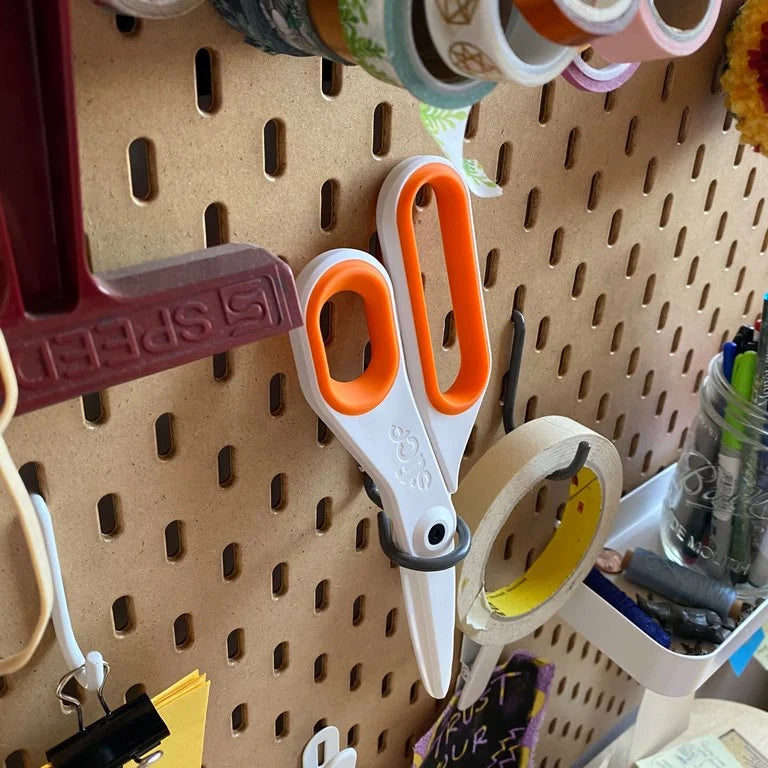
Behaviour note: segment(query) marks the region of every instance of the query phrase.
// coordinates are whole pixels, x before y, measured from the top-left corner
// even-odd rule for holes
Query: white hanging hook
[[[104,680],[104,661],[102,655],[95,651],[89,652],[86,657],[82,652],[75,637],[68,608],[51,516],[45,500],[37,494],[30,495],[43,535],[52,577],[54,593],[52,617],[57,641],[69,669],[76,670],[75,679],[86,690],[97,691],[102,687]]]

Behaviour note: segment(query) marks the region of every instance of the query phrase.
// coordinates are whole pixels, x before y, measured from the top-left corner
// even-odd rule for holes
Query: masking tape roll
[[[204,0],[94,0],[94,4],[117,13],[148,19],[160,19],[180,16],[189,12],[201,4]]]
[[[611,529],[614,516],[619,506],[622,484],[622,467],[618,452],[609,440],[568,418],[551,415],[526,423],[504,437],[482,457],[462,481],[453,499],[457,514],[464,518],[472,531],[472,549],[462,565],[458,580],[457,610],[460,627],[467,636],[479,645],[501,646],[526,636],[555,614],[591,569]],[[550,474],[571,462],[580,442],[588,442],[590,450],[585,466],[573,480],[561,523],[544,550],[522,577],[491,593],[485,591],[485,572],[493,544],[506,521],[526,495]]]
[[[638,62],[690,55],[700,48],[709,38],[717,21],[722,0],[641,0],[638,12],[627,28],[615,36],[602,38],[593,42],[593,48],[606,59],[613,62]]]
[[[259,49],[271,54],[283,54],[295,56],[304,56],[311,55],[287,43],[279,33],[265,13],[258,0],[212,0],[212,4],[216,9],[230,25],[245,35],[245,42]]]
[[[436,0],[339,0],[339,12],[348,48],[357,63],[370,74],[385,82],[405,88],[419,100],[435,107],[454,109],[470,106],[480,100],[495,87],[495,83],[459,76],[445,66],[439,53],[435,50],[426,25],[425,12]]]
[[[515,0],[516,6],[527,20],[538,32],[554,42],[564,45],[578,46],[607,35],[614,35],[626,28],[637,12],[639,0],[603,0],[597,3],[589,3],[584,0]]]
[[[510,4],[502,18],[502,5],[496,2],[482,2],[447,14],[441,4],[433,1],[426,4],[426,15],[430,33],[435,46],[445,64],[458,74],[484,80],[507,81],[530,87],[541,86],[558,76],[568,65],[577,53],[575,49],[556,44],[539,34],[524,18],[517,7]]]
[[[635,73],[639,67],[639,63],[615,63],[602,67],[594,67],[578,55],[561,75],[571,85],[581,90],[598,93],[603,93],[615,90],[625,84]]]

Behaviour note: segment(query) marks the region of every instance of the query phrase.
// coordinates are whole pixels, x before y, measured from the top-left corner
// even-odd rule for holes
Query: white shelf
[[[723,643],[710,653],[699,656],[685,655],[662,647],[584,584],[580,584],[572,597],[560,611],[560,616],[646,688],[662,695],[680,697],[693,693],[768,620],[768,600],[764,601]],[[606,545],[621,552],[639,547],[662,553],[659,527],[662,504],[674,470],[673,465],[622,499],[614,531]],[[642,588],[625,581],[620,575],[613,578],[617,585],[631,596]]]

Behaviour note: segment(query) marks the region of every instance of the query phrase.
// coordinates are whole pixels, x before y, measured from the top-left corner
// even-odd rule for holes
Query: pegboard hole
[[[548,728],[548,732],[551,736],[555,731],[557,727],[557,717],[553,717],[549,724]]]
[[[635,433],[631,438],[627,456],[630,458],[634,457],[637,452],[640,437],[639,433]]]
[[[396,631],[397,625],[397,609],[393,607],[388,613],[386,617],[385,628],[385,636],[390,637],[394,635]]]
[[[343,82],[343,67],[340,63],[324,58],[321,61],[321,93],[327,98],[332,98],[336,96],[340,93]]]
[[[589,190],[587,205],[587,210],[591,212],[595,210],[600,200],[602,188],[602,173],[598,171],[592,177]]]
[[[240,548],[237,543],[230,543],[222,550],[222,576],[225,581],[231,581],[237,578],[241,572],[241,563]]]
[[[285,396],[286,378],[283,373],[275,373],[271,378],[269,384],[269,413],[274,417],[281,416],[285,409]]]
[[[353,604],[352,621],[353,626],[358,626],[363,622],[365,615],[365,595],[360,595],[355,600]]]
[[[136,35],[140,27],[140,20],[133,16],[125,14],[115,14],[114,20],[116,29],[123,35],[128,36]]]
[[[386,698],[391,694],[392,690],[392,673],[388,673],[383,676],[381,683],[381,698]]]
[[[146,688],[142,683],[138,683],[129,687],[126,691],[124,695],[124,699],[125,703],[129,703],[137,698],[142,695],[146,693]]]
[[[380,733],[377,740],[377,753],[381,754],[387,749],[388,735],[388,730],[385,730]]]
[[[217,459],[217,465],[218,483],[219,487],[224,488],[231,486],[235,479],[234,470],[234,448],[230,445],[226,445],[218,452]]]
[[[210,114],[216,110],[215,75],[215,57],[211,50],[202,47],[196,52],[194,61],[195,69],[195,82],[197,107],[201,114],[206,115]]]
[[[36,462],[27,462],[20,467],[18,471],[27,491],[32,494],[33,493],[45,498],[45,494],[42,491],[42,484],[41,479],[42,471],[40,465]]]
[[[533,395],[527,402],[525,412],[524,420],[526,423],[536,418],[536,414],[538,399],[536,395]]]
[[[704,144],[701,144],[697,149],[692,170],[691,177],[692,180],[697,180],[700,176],[704,160],[706,148]]]
[[[747,181],[745,187],[743,195],[744,199],[747,199],[751,194],[753,189],[754,183],[756,176],[756,168],[752,168],[749,173]]]
[[[721,78],[727,64],[727,59],[725,53],[723,53],[715,59],[710,86],[711,95],[716,95],[722,92]]]
[[[666,68],[662,86],[661,97],[661,102],[667,101],[671,93],[674,78],[675,66],[674,62],[669,62]]]
[[[287,501],[286,487],[287,483],[286,477],[284,473],[279,473],[274,476],[270,482],[270,506],[272,511],[276,512],[285,508]]]
[[[569,368],[572,348],[571,345],[566,345],[561,352],[560,360],[558,368],[558,376],[561,378],[567,374]]]
[[[606,294],[600,294],[597,298],[595,304],[591,324],[593,328],[598,327],[602,322],[604,315],[607,297]]]
[[[670,354],[675,354],[679,347],[682,335],[683,327],[679,326],[675,331],[670,349]]]
[[[483,287],[486,289],[490,289],[495,285],[497,280],[500,255],[499,249],[492,249],[488,254],[486,260],[483,282]]]
[[[719,221],[718,228],[715,237],[715,242],[720,242],[723,238],[725,231],[727,223],[728,216],[727,212],[723,212]]]
[[[658,418],[663,412],[665,407],[667,395],[666,391],[661,392],[657,401],[657,405],[656,407],[655,414]]]
[[[133,602],[130,596],[120,596],[112,605],[111,611],[114,630],[117,636],[124,636],[133,630],[135,626],[135,621],[133,607]]]
[[[471,456],[474,452],[477,439],[478,428],[477,425],[474,425],[471,430],[463,453],[463,458],[467,458]]]
[[[550,82],[542,86],[538,118],[538,122],[543,125],[549,122],[552,114],[554,95],[554,83]]]
[[[726,270],[730,269],[733,265],[737,254],[738,245],[738,241],[733,241],[730,247],[727,257],[725,267]]]
[[[7,681],[5,677],[0,676],[0,699],[4,696],[9,692],[10,688]]]
[[[631,377],[636,372],[639,360],[640,351],[640,347],[635,347],[630,354],[626,373],[627,377]]]
[[[580,382],[577,398],[580,401],[584,400],[588,396],[590,388],[591,382],[592,373],[590,370],[586,370],[582,376]]]
[[[349,690],[354,691],[359,689],[362,681],[362,666],[358,663],[353,666],[350,671],[349,680]]]
[[[682,111],[679,126],[677,140],[678,145],[683,144],[687,140],[690,122],[690,107],[686,106]]]
[[[432,187],[428,184],[424,184],[419,189],[414,199],[414,205],[417,210],[422,210],[430,205],[434,195]]]
[[[704,370],[699,370],[695,378],[692,392],[695,394],[699,391],[703,378],[704,374]]]
[[[106,420],[106,411],[104,407],[102,394],[100,391],[83,395],[81,399],[84,420],[90,425],[95,426],[101,424]]]
[[[689,272],[686,281],[686,286],[691,286],[695,281],[700,260],[698,256],[697,256],[692,259],[689,269]]]
[[[205,209],[203,217],[204,231],[204,247],[207,248],[218,246],[227,241],[227,214],[225,206],[221,203],[213,202]]]
[[[184,524],[179,520],[173,520],[165,526],[164,538],[165,540],[165,556],[170,563],[180,560],[184,555]]]
[[[509,142],[505,142],[500,145],[497,158],[496,175],[496,183],[503,188],[508,182],[510,177],[512,154],[512,144]]]
[[[244,631],[241,627],[237,629],[232,630],[227,637],[226,645],[228,662],[233,663],[242,659],[244,655]]]
[[[746,267],[742,267],[739,272],[734,292],[737,294],[741,291],[744,281],[746,273]]]
[[[229,377],[230,372],[229,357],[228,351],[212,355],[212,374],[215,381],[220,382],[226,381]]]
[[[375,157],[384,157],[389,153],[391,142],[391,132],[392,110],[391,105],[385,102],[378,104],[374,110],[373,116],[372,143],[372,152]]]
[[[232,735],[236,736],[243,732],[247,728],[248,722],[248,711],[246,703],[241,703],[234,708],[231,713],[231,727]]]
[[[656,274],[651,274],[647,280],[646,283],[642,300],[642,305],[645,306],[649,305],[652,301],[656,282]],[[669,307],[667,303],[667,312]],[[659,327],[662,328],[663,324]]]
[[[689,371],[693,360],[693,356],[694,350],[690,348],[686,354],[682,371],[682,375],[686,375]]]
[[[636,142],[636,133],[639,120],[638,116],[633,116],[629,122],[625,144],[625,155],[628,157],[634,153]]]
[[[610,393],[604,393],[601,397],[599,401],[595,419],[596,423],[600,423],[605,417],[608,407],[610,399]]]
[[[323,184],[321,188],[320,227],[323,232],[329,232],[333,230],[336,224],[337,207],[337,203],[339,191],[339,186],[338,182],[332,179],[328,179]]]
[[[154,149],[152,144],[148,139],[141,137],[133,140],[128,146],[128,160],[131,194],[134,202],[141,204],[150,201],[154,196],[155,192]]]
[[[623,215],[623,211],[619,209],[613,213],[609,230],[608,241],[608,245],[611,246],[615,245],[620,236]]]
[[[323,653],[316,657],[313,666],[313,679],[315,683],[319,683],[323,681],[327,678],[327,654]]]
[[[755,293],[754,291],[751,291],[748,296],[745,305],[743,315],[744,317],[750,313]]]
[[[333,440],[333,434],[324,422],[319,418],[317,419],[316,440],[319,446],[326,446]]]
[[[445,350],[452,348],[455,344],[457,339],[454,311],[450,310],[445,316],[443,325],[442,348]]]
[[[524,312],[525,299],[526,293],[526,289],[525,285],[519,285],[516,289],[514,294],[513,301],[513,308],[521,312]]]
[[[358,744],[359,740],[359,725],[355,724],[348,730],[347,739],[347,746],[352,747]]]
[[[265,122],[263,130],[263,164],[265,176],[270,179],[276,179],[284,173],[285,167],[285,125],[282,120],[274,118]]]
[[[116,494],[106,494],[99,499],[97,503],[97,510],[100,532],[105,539],[111,538],[119,534],[120,530],[120,521],[118,509],[118,500]]]
[[[288,566],[285,562],[281,562],[273,568],[271,580],[272,588],[272,595],[274,599],[285,595],[288,589]]]
[[[368,546],[370,522],[367,518],[360,520],[356,526],[355,543],[355,549],[359,552],[365,550]]]
[[[676,424],[678,415],[678,411],[673,411],[670,417],[667,430],[667,433],[670,434],[674,431]]]
[[[538,328],[535,349],[538,351],[542,351],[545,347],[547,343],[550,323],[550,318],[546,316],[541,319]]]
[[[619,440],[623,434],[625,422],[625,414],[620,414],[617,418],[615,424],[613,434],[613,440]]]
[[[173,625],[174,643],[177,651],[182,651],[191,647],[194,641],[192,616],[188,613],[183,613],[176,618]]]
[[[623,337],[624,327],[624,322],[620,321],[615,327],[612,336],[610,347],[610,352],[613,353],[617,352],[620,349]]]
[[[323,580],[318,583],[315,589],[314,604],[314,609],[317,614],[327,609],[329,602],[329,596],[330,586],[328,580]]]
[[[514,549],[514,534],[510,534],[505,541],[504,552],[503,556],[504,560],[509,560],[512,558]]]
[[[573,168],[576,162],[576,155],[580,141],[580,131],[578,127],[574,127],[570,133],[568,139],[564,164],[565,169],[569,170]]]
[[[331,523],[331,501],[330,497],[324,497],[316,504],[315,521],[315,529],[316,533],[321,534],[326,532],[329,530]]]
[[[479,128],[480,102],[477,102],[470,108],[465,128],[464,136],[465,140],[469,141],[475,137]]]
[[[625,276],[628,278],[632,277],[637,271],[641,247],[639,243],[635,243],[632,247],[630,251],[625,272]]]
[[[156,447],[157,456],[164,460],[173,457],[175,447],[174,442],[174,421],[172,413],[164,413],[156,419],[154,427],[155,431]]]
[[[526,205],[526,209],[524,223],[524,229],[528,231],[534,227],[538,218],[540,199],[540,194],[539,189],[535,187],[529,191]]]
[[[674,251],[673,256],[674,259],[678,259],[682,254],[684,249],[687,233],[687,227],[682,227],[678,234]]]
[[[550,268],[556,266],[560,261],[562,257],[564,238],[565,233],[563,228],[558,228],[553,234],[550,250],[549,261]]]
[[[704,212],[706,213],[710,212],[713,206],[715,198],[717,187],[717,181],[713,179],[708,188],[707,196],[705,202],[704,208]]]
[[[550,643],[552,647],[556,646],[559,641],[562,631],[562,624],[558,624],[554,627],[551,638],[551,643]]]
[[[665,197],[663,204],[659,222],[659,228],[663,229],[669,224],[674,198],[672,192]]]
[[[5,768],[32,768],[31,758],[27,752],[23,750],[16,750],[8,755],[5,761]]]
[[[658,161],[657,157],[653,156],[649,161],[646,170],[643,191],[645,195],[650,194],[655,184]]]
[[[765,202],[764,198],[761,198],[758,202],[756,208],[752,224],[753,229],[759,226],[761,220]]]
[[[646,374],[642,391],[642,397],[646,397],[650,394],[653,384],[655,372],[651,370]]]
[[[699,312],[705,309],[709,296],[710,288],[710,283],[706,283],[703,287],[698,307]]]
[[[289,735],[289,713],[286,711],[277,716],[274,727],[275,740],[280,741]]]
[[[534,511],[535,514],[539,514],[545,509],[547,500],[548,492],[547,486],[542,486],[537,493],[535,502]]]
[[[583,292],[585,282],[587,269],[587,264],[584,261],[577,266],[574,274],[574,278],[571,292],[572,298],[578,298]]]
[[[742,163],[745,147],[745,145],[740,143],[737,148],[734,159],[734,167],[738,167]]]
[[[281,642],[273,649],[273,673],[277,675],[284,671],[288,668],[289,658],[289,644],[286,642]]]
[[[405,758],[412,758],[413,752],[416,742],[416,738],[414,735],[410,735],[406,740],[404,744],[404,749],[403,754]]]
[[[606,113],[610,113],[613,109],[615,105],[616,99],[616,90],[607,92],[604,99],[604,103],[603,108]]]

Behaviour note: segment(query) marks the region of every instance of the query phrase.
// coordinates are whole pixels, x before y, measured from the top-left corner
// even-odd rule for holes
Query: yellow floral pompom
[[[728,60],[727,67],[720,81],[726,93],[726,106],[737,119],[737,126],[742,135],[742,141],[751,145],[764,154],[768,156],[768,0],[747,0],[738,13],[726,40]]]

